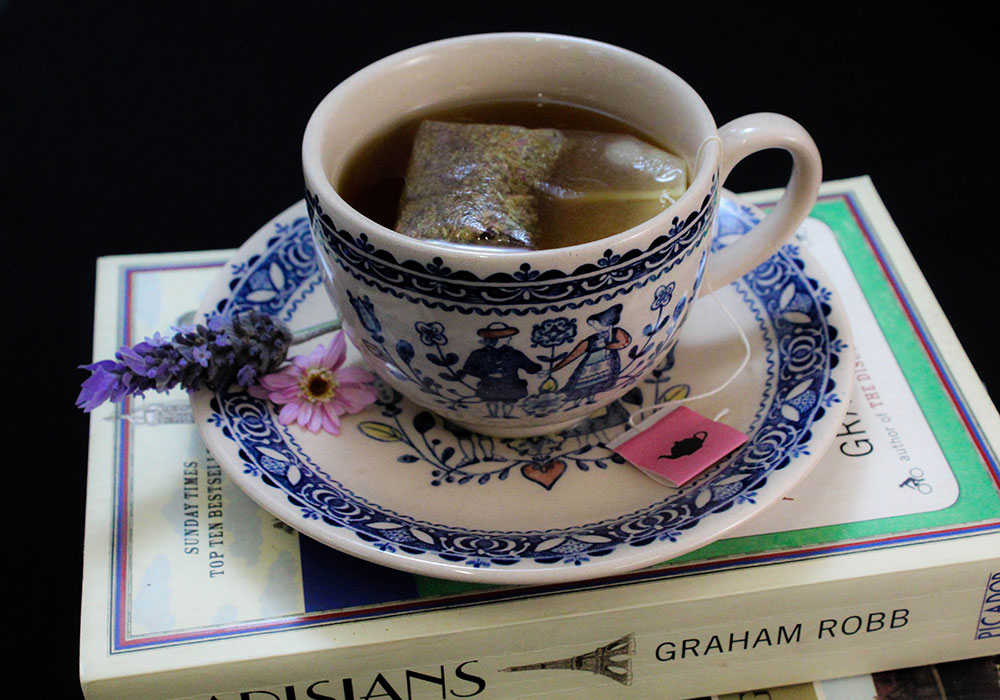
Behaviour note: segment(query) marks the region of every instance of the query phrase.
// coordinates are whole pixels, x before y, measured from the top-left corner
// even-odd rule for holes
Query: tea
[[[337,189],[351,206],[382,225],[416,237],[491,244],[518,245],[539,249],[563,247],[611,236],[647,220],[669,206],[687,186],[685,167],[681,159],[652,144],[649,138],[615,116],[569,103],[521,99],[469,104],[422,113],[385,132],[357,152],[348,163]]]

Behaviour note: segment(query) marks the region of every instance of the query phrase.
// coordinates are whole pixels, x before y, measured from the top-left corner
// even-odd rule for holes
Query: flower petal
[[[323,409],[321,412],[323,418],[322,422],[322,426],[325,431],[336,436],[340,434],[340,422],[339,417],[335,411],[331,409],[329,405],[324,405]]]
[[[307,426],[312,417],[314,409],[314,405],[308,402],[300,401],[297,421],[300,425]]]
[[[266,388],[259,384],[248,387],[247,391],[252,397],[265,400],[269,400],[270,396],[270,392]]]
[[[347,367],[342,367],[335,372],[335,377],[338,383],[342,385],[351,383],[362,384],[372,383],[375,379],[373,374],[362,368],[357,366],[349,366]]]
[[[356,413],[372,403],[376,400],[376,395],[373,390],[363,385],[352,384],[338,386],[336,398],[344,404],[350,413]]]
[[[320,409],[312,412],[307,428],[312,432],[318,432],[321,427],[322,427],[323,423],[324,412]]]
[[[278,417],[279,422],[283,425],[288,425],[297,421],[299,414],[301,403],[297,402],[289,403],[282,407]]]
[[[80,394],[75,404],[89,412],[107,400],[119,389],[120,380],[118,375],[107,370],[115,368],[115,362],[106,361],[86,367],[93,372],[89,378],[82,383]]]
[[[273,391],[292,386],[297,384],[301,375],[297,368],[287,368],[277,372],[272,373],[262,378],[260,383],[266,388]]]
[[[287,404],[293,402],[300,401],[301,397],[297,386],[293,386],[288,388],[270,392],[268,398],[273,402],[280,404]]]
[[[328,349],[322,359],[322,366],[328,369],[335,370],[339,368],[343,363],[346,356],[346,340],[343,332],[339,332],[333,338]]]

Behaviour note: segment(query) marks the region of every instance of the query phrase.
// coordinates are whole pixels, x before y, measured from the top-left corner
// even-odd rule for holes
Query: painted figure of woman
[[[631,344],[631,336],[623,329],[616,326],[620,319],[622,308],[622,304],[617,304],[603,311],[589,316],[586,322],[596,331],[583,340],[564,358],[552,367],[553,371],[560,369],[581,358],[562,391],[568,400],[574,401],[576,405],[585,400],[589,403],[594,403],[596,395],[614,387],[621,370],[619,351]]]
[[[510,338],[518,333],[518,329],[501,322],[494,322],[476,332],[485,346],[470,353],[463,367],[465,373],[479,379],[475,395],[486,403],[490,417],[509,417],[516,403],[527,395],[527,382],[518,375],[520,370],[534,374],[542,369],[541,365],[531,360],[520,351],[510,346]]]

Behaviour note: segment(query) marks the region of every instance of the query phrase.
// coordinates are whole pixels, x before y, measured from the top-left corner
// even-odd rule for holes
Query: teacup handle
[[[744,116],[727,123],[719,129],[721,148],[720,180],[724,182],[736,164],[748,156],[759,151],[774,148],[788,150],[793,160],[791,175],[783,195],[773,210],[741,239],[712,254],[706,270],[707,283],[700,290],[720,289],[753,269],[773,255],[795,232],[815,205],[822,176],[822,164],[818,150],[813,140],[803,127],[790,118],[774,113],[758,113]]]

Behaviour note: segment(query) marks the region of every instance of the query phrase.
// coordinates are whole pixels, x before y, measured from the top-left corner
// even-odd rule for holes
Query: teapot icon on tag
[[[698,431],[693,436],[681,439],[674,443],[669,454],[660,455],[658,459],[676,459],[691,455],[702,447],[707,437],[707,431]]]

